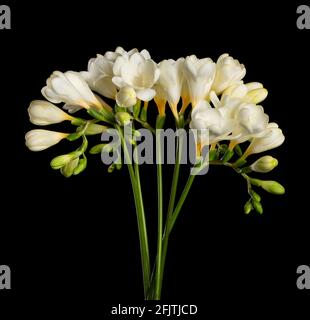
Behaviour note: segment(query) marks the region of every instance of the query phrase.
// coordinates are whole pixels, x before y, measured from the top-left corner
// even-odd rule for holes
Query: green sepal
[[[184,116],[182,113],[181,116],[180,114],[177,122],[177,128],[184,128],[185,125]]]
[[[86,120],[79,118],[73,118],[75,119],[71,120],[71,124],[76,126],[80,126],[85,124],[86,122]]]
[[[94,118],[98,120],[106,122],[112,124],[114,123],[114,117],[113,113],[105,110],[106,109],[100,109],[102,110],[98,111],[94,109],[88,109],[87,111],[89,115],[90,115]]]
[[[236,153],[240,158],[243,154],[242,150],[239,144],[237,144],[234,148],[235,153]]]
[[[142,108],[140,116],[140,119],[145,122],[147,122],[147,108]]]
[[[228,145],[226,144],[220,144],[217,150],[217,157],[219,157],[225,154],[228,148]]]
[[[162,129],[164,127],[166,116],[164,115],[165,116],[158,115],[156,119],[156,129]]]
[[[249,180],[251,184],[255,186],[260,187],[262,186],[262,183],[263,181],[259,179],[251,178]]]
[[[222,160],[224,163],[229,161],[233,156],[234,155],[234,151],[230,149],[227,149],[223,157],[222,156]]]
[[[133,114],[135,118],[138,118],[140,113],[141,107],[141,100],[136,101],[138,102],[133,106]]]
[[[116,113],[119,112],[126,112],[129,110],[127,108],[119,106],[120,105],[116,104],[115,105],[114,109]]]
[[[212,161],[217,160],[218,155],[218,151],[214,149],[214,150],[209,151],[209,161]]]
[[[248,167],[244,167],[240,169],[240,173],[247,173],[245,174],[250,173],[252,172],[252,168],[251,170],[250,166],[246,166]]]
[[[238,168],[246,164],[247,162],[245,159],[241,158],[240,158],[235,162],[233,163],[233,167]]]

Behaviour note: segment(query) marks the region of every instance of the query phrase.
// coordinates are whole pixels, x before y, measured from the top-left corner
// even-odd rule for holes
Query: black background
[[[271,308],[276,312],[291,309],[296,311],[309,300],[309,293],[296,288],[296,267],[301,264],[309,264],[308,172],[309,104],[309,47],[310,31],[296,29],[296,3],[271,5],[271,2],[234,2],[234,4],[194,1],[172,4],[157,2],[130,3],[98,1],[80,2],[40,2],[10,2],[12,13],[12,30],[0,30],[1,54],[0,66],[1,74],[1,197],[0,264],[10,265],[12,272],[12,290],[0,292],[0,305],[13,303],[12,312],[20,307],[25,313],[35,315],[42,306],[46,312],[58,312],[63,306],[66,313],[72,316],[83,311],[101,314],[108,303],[141,302],[143,298],[137,230],[129,177],[126,169],[109,175],[97,156],[90,156],[87,171],[79,176],[67,179],[49,168],[50,158],[73,148],[66,142],[40,153],[31,153],[24,145],[24,133],[34,127],[28,122],[27,108],[31,100],[41,98],[40,91],[49,75],[55,70],[85,70],[89,58],[117,47],[148,49],[155,61],[194,54],[200,57],[211,56],[215,61],[220,54],[227,52],[244,63],[247,69],[246,81],[260,81],[270,92],[263,105],[271,120],[279,123],[286,136],[285,144],[270,153],[279,159],[279,167],[267,176],[286,185],[287,194],[281,197],[263,194],[265,213],[261,216],[255,214],[243,215],[243,205],[247,198],[245,182],[227,168],[211,168],[209,173],[196,180],[171,238],[163,296],[164,301],[200,304],[201,313],[208,314],[212,311],[240,315],[250,308],[248,315]],[[152,256],[155,248],[156,208],[155,167],[145,166],[141,168],[149,226]],[[168,166],[165,170],[165,192],[168,193],[172,167]],[[188,168],[182,168],[182,182],[184,183]]]

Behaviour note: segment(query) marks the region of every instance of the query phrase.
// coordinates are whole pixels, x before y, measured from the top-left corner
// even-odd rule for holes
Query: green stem
[[[149,251],[147,231],[145,217],[143,201],[141,189],[140,179],[138,165],[135,161],[135,171],[134,171],[123,133],[120,127],[116,126],[122,141],[122,145],[127,164],[132,186],[133,191],[136,210],[138,227],[140,247],[141,258],[143,275],[144,295],[146,300],[150,284],[150,264]]]
[[[158,230],[157,253],[157,257],[156,261],[157,265],[155,279],[155,292],[154,299],[159,301],[160,297],[161,281],[162,259],[162,251],[163,229],[163,194],[162,175],[161,152],[161,138],[159,134],[156,137],[156,141],[157,163],[157,184],[158,206]]]
[[[172,215],[174,208],[178,182],[180,169],[180,159],[182,151],[182,146],[183,140],[181,135],[181,138],[178,134],[177,139],[177,143],[176,162],[174,168],[173,176],[172,181],[170,196],[168,207],[167,216],[167,221],[169,220],[171,215]]]
[[[174,211],[167,222],[163,238],[162,260],[161,279],[161,284],[160,291],[162,288],[163,277],[164,271],[164,265],[165,265],[168,248],[169,241],[169,237],[172,230],[180,212],[185,201],[190,190],[195,177],[195,175],[190,175],[184,188],[180,198]]]
[[[171,219],[168,227],[169,227],[168,231],[169,233],[171,232],[178,217],[184,203],[187,197],[192,185],[196,175],[190,175],[185,186],[180,198],[174,211],[171,217]]]
[[[162,253],[161,262],[160,287],[159,291],[161,292],[163,280],[167,254],[168,249],[168,245],[170,232],[169,228],[170,220],[172,216],[174,207],[178,184],[180,172],[180,159],[182,155],[182,151],[183,137],[178,135],[177,138],[177,145],[176,160],[173,172],[172,182],[171,186],[170,197],[168,206],[168,210],[167,214],[166,223],[164,234],[162,240]]]

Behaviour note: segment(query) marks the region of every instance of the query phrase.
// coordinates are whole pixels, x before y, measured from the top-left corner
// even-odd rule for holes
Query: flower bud
[[[72,152],[72,153],[61,155],[58,156],[51,160],[50,164],[52,168],[56,170],[61,168],[67,164],[75,158],[79,156],[75,153],[77,152]]]
[[[265,173],[266,173],[272,170],[278,165],[278,161],[277,159],[267,155],[262,157],[253,163],[250,167],[251,170],[256,172]]]
[[[262,201],[261,200],[261,197],[258,195],[260,194],[258,194],[253,190],[251,190],[250,193],[252,199],[258,202]]]
[[[247,102],[250,103],[257,104],[261,102],[266,99],[267,95],[268,95],[268,91],[264,88],[257,88],[259,89],[255,89],[248,92],[244,99],[246,103]]]
[[[279,183],[275,181],[261,181],[261,187],[268,192],[274,194],[281,195],[285,193],[285,188]]]
[[[253,200],[252,199],[252,203],[253,207],[257,213],[262,214],[263,212],[263,208],[260,202]]]
[[[251,201],[252,200],[249,200],[245,203],[244,208],[244,213],[247,214],[248,214],[252,211],[253,207]]]
[[[76,158],[69,162],[64,166],[60,169],[61,173],[67,178],[71,176],[74,172],[74,171],[78,165],[79,161],[79,158]]]
[[[74,175],[77,175],[83,171],[84,171],[87,166],[87,158],[84,156],[83,158],[79,160],[78,164],[75,168],[73,172]]]
[[[103,148],[106,144],[98,144],[94,146],[89,150],[90,155],[91,154],[97,154],[101,153]]]
[[[118,123],[118,124],[122,126],[127,125],[131,122],[132,118],[132,117],[129,113],[125,112],[117,112],[116,115],[116,119]]]
[[[102,125],[91,123],[87,126],[87,127],[85,131],[85,134],[88,135],[93,135],[100,134],[105,131],[106,131],[108,127]]]

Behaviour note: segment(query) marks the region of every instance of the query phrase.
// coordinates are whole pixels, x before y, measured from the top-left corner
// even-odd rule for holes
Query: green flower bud
[[[78,153],[74,152],[71,153],[63,155],[60,155],[51,160],[50,164],[51,168],[56,170],[61,168],[63,167],[75,158],[78,157]]]
[[[71,135],[68,135],[66,139],[70,141],[74,141],[80,138],[83,134],[83,132],[81,131],[77,132],[76,132],[69,134]]]
[[[258,194],[253,190],[252,190],[249,192],[252,199],[258,202],[262,201],[261,200],[261,198],[259,194]]]
[[[279,183],[275,181],[261,181],[261,187],[268,192],[274,194],[281,195],[285,193],[285,188]]]
[[[100,144],[93,146],[89,151],[90,154],[98,154],[102,152],[102,150],[106,144]]]
[[[60,172],[66,177],[71,177],[75,169],[78,165],[79,161],[79,158],[76,158],[69,162],[64,166],[60,169]]]
[[[86,169],[87,165],[87,158],[84,156],[83,158],[79,160],[78,164],[74,170],[73,173],[75,175],[77,175]]]
[[[245,203],[244,208],[244,213],[247,214],[248,214],[252,211],[253,207],[251,201],[252,200],[249,200]]]
[[[86,120],[79,118],[74,118],[71,120],[71,124],[76,126],[80,126],[85,124]]]
[[[132,117],[129,113],[125,112],[117,112],[116,115],[116,121],[117,121],[119,125],[123,126],[127,125],[131,122],[132,118]]]
[[[87,126],[87,127],[85,131],[85,134],[88,135],[93,135],[100,134],[108,129],[108,127],[102,125],[91,123]]]
[[[278,164],[278,160],[272,157],[267,155],[262,157],[253,163],[250,167],[251,170],[256,172],[265,173],[269,172],[275,168]]]
[[[108,173],[111,173],[115,170],[116,166],[114,163],[112,164],[108,167]]]
[[[263,212],[263,208],[260,202],[256,201],[252,199],[252,203],[253,207],[257,213],[262,214]]]

